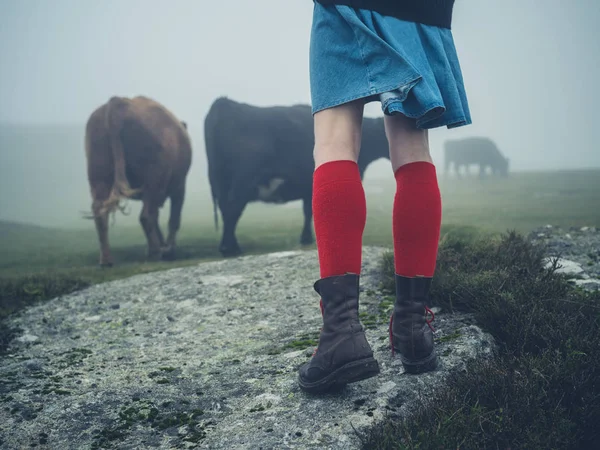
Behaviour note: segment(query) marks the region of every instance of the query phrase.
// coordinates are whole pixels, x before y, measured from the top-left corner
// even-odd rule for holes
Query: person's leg
[[[379,366],[368,343],[358,316],[359,286],[362,246],[362,236],[366,220],[366,202],[357,163],[360,147],[363,104],[356,102],[317,112],[314,117],[315,127],[315,170],[313,180],[313,212],[321,278],[315,283],[314,288],[321,297],[321,306],[323,321],[318,347],[312,359],[299,370],[299,384],[306,391],[316,393],[323,392],[334,386],[339,386],[369,378],[379,373]]]
[[[362,247],[362,237],[366,221],[366,202],[357,162],[360,149],[363,103],[354,102],[318,112],[314,115],[315,139],[314,155],[315,163],[315,170],[313,178],[313,206],[314,224],[319,260],[321,278],[348,273],[360,274]]]
[[[408,277],[424,276],[432,277],[435,269],[441,221],[441,199],[436,170],[430,154],[427,130],[420,130],[415,127],[414,121],[401,115],[385,116],[386,133],[390,147],[390,157],[396,182],[396,190],[393,207],[393,237],[396,274]]]
[[[431,282],[435,269],[442,215],[441,198],[436,171],[430,154],[427,130],[416,129],[414,120],[401,115],[385,116],[386,132],[390,147],[390,157],[397,185],[393,206],[393,234],[396,289],[396,302],[390,326],[390,334],[392,350],[398,350],[406,372],[417,373],[435,369],[437,362],[433,345],[433,336],[429,324],[426,320],[428,295]]]

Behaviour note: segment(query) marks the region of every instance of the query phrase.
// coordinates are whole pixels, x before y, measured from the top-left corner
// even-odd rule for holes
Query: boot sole
[[[327,391],[333,387],[339,387],[348,384],[364,380],[376,376],[381,372],[377,361],[372,357],[350,362],[339,368],[327,376],[320,380],[315,382],[305,382],[299,376],[299,384],[302,389],[309,393],[322,393]]]
[[[438,360],[435,351],[427,357],[421,360],[417,361],[412,361],[405,358],[400,354],[400,359],[406,373],[415,374],[420,374],[426,372],[432,371],[436,369],[438,364]]]

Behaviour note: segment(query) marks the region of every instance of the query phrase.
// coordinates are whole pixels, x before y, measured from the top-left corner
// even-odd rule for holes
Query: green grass
[[[501,232],[511,229],[524,233],[535,227],[548,223],[566,228],[573,226],[600,225],[600,209],[593,205],[600,205],[600,169],[577,171],[524,173],[512,174],[508,180],[490,179],[480,182],[473,178],[461,180],[441,180],[441,186],[444,202],[444,220],[445,224],[464,225],[473,225],[490,231]]]
[[[563,449],[595,448],[600,437],[600,360],[596,357],[600,344],[600,292],[587,293],[572,286],[565,276],[555,273],[555,266],[545,270],[542,260],[544,253],[543,247],[534,247],[520,234],[511,232],[500,236],[457,234],[448,234],[440,246],[437,269],[431,292],[431,303],[449,311],[465,311],[474,313],[479,325],[492,334],[500,346],[500,357],[494,360],[474,361],[465,370],[452,375],[446,388],[423,400],[406,421],[401,422],[391,417],[373,431],[365,445],[369,449],[518,448]],[[388,253],[383,262],[383,269],[387,276],[384,282],[384,291],[393,292],[393,255]]]
[[[562,277],[540,268],[541,252],[530,247],[519,235],[511,234],[500,239],[497,234],[511,228],[522,234],[547,223],[563,227],[600,226],[600,191],[600,170],[513,174],[508,180],[440,179],[444,208],[441,246],[436,277],[432,290],[432,301],[448,310],[473,311],[480,324],[497,338],[503,352],[498,360],[472,363],[466,373],[453,375],[449,387],[423,403],[405,423],[389,419],[369,437],[367,448],[592,448],[600,437],[593,424],[600,423],[599,362],[594,356],[600,346],[598,296],[572,289]],[[145,240],[136,219],[136,203],[131,217],[118,216],[116,227],[111,227],[110,236],[116,266],[110,269],[99,269],[97,239],[92,222],[74,224],[73,229],[52,229],[0,221],[0,321],[26,306],[100,282],[222,258],[218,252],[220,233],[214,230],[211,206],[193,193],[186,199],[177,261],[145,263]],[[238,238],[247,255],[297,248],[302,221],[301,204],[285,206],[249,205],[238,226]],[[393,180],[369,179],[368,171],[365,183],[369,212],[363,244],[391,247],[391,212],[395,187]],[[0,353],[16,331],[0,324]],[[389,253],[383,264],[390,294],[393,261]],[[160,217],[164,227],[168,211],[168,206]],[[290,343],[302,347],[310,341]]]
[[[137,218],[140,202],[130,202],[131,214],[127,216],[118,215],[109,235],[115,263],[112,269],[99,269],[98,264],[98,242],[93,222],[81,220],[74,223],[72,229],[55,229],[0,221],[0,320],[30,304],[76,290],[82,287],[143,273],[194,264],[221,258],[218,248],[221,229],[215,231],[212,215],[212,207],[207,198],[207,192],[192,191],[186,199],[182,227],[178,239],[178,260],[171,262],[145,262],[146,242]],[[501,232],[509,228],[524,232],[547,223],[563,226],[600,225],[600,209],[590,206],[600,204],[600,170],[514,174],[508,179],[489,179],[481,181],[474,177],[457,180],[440,178],[444,209],[442,233],[461,233],[465,228],[476,227],[486,232]],[[246,254],[253,254],[301,248],[298,242],[303,220],[301,202],[283,206],[254,203],[247,207],[239,223],[237,233],[239,242]],[[368,206],[368,217],[363,241],[365,245],[392,246],[391,216],[395,186],[393,178],[384,179],[372,178],[367,170],[365,184]],[[169,209],[168,204],[161,212],[161,224],[165,232]]]

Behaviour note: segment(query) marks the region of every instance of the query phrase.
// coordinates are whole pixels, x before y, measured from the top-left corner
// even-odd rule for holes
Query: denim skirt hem
[[[380,101],[384,115],[402,114],[414,119],[418,128],[434,128],[443,126],[454,128],[472,123],[462,75],[452,36],[451,30],[399,20],[370,11],[357,9],[342,5],[325,6],[315,2],[310,42],[310,81],[312,113],[357,100],[365,102]]]

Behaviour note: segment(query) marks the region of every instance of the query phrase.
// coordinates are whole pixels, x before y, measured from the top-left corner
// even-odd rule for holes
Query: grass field
[[[543,247],[535,246],[520,234],[510,232],[491,238],[486,235],[449,235],[441,242],[431,293],[431,303],[448,311],[464,311],[473,313],[478,325],[493,336],[498,346],[495,358],[470,360],[464,369],[451,373],[447,385],[422,398],[422,402],[414,406],[406,420],[399,421],[392,412],[363,439],[364,450],[509,449],[556,449],[573,450],[597,448],[600,437],[600,361],[597,357],[597,350],[600,346],[600,291],[588,292],[572,286],[564,275],[556,272],[556,266],[545,268],[543,261],[545,254]],[[388,252],[381,265],[385,276],[384,290],[394,296],[394,273],[393,252]],[[392,406],[404,407],[404,399],[392,400]]]
[[[600,438],[596,425],[600,417],[599,364],[595,354],[600,342],[598,326],[600,322],[600,293],[588,294],[571,288],[562,276],[541,269],[541,250],[532,248],[521,235],[546,224],[568,227],[600,226],[600,170],[514,174],[508,179],[440,179],[444,207],[442,234],[446,235],[440,250],[432,300],[443,308],[474,312],[479,325],[495,337],[501,350],[497,360],[470,362],[467,372],[454,375],[448,388],[435,394],[401,423],[390,416],[365,439],[365,448],[390,449],[489,448],[592,448]],[[211,206],[197,194],[188,197],[179,242],[179,260],[172,262],[144,263],[145,242],[136,218],[136,205],[130,217],[119,217],[110,234],[116,267],[101,270],[97,265],[98,245],[92,221],[88,228],[56,229],[5,222],[0,224],[0,320],[23,307],[95,283],[141,273],[222,258],[218,252],[220,234],[214,229]],[[298,243],[302,222],[301,205],[296,203],[283,206],[249,205],[238,227],[238,240],[247,254],[300,248]],[[369,214],[363,244],[391,247],[391,210],[395,186],[393,180],[365,179]],[[387,278],[387,289],[392,293],[393,263],[390,252],[381,264]],[[0,354],[13,333],[0,325]],[[500,235],[510,229],[520,233]],[[495,239],[488,239],[488,232],[496,235]],[[160,221],[166,222],[166,210]]]
[[[110,228],[110,238],[116,266],[110,269],[99,269],[98,264],[98,243],[93,222],[87,221],[87,228],[82,228],[81,221],[71,229],[54,229],[0,221],[0,318],[30,301],[60,294],[64,290],[141,273],[192,264],[221,258],[218,249],[220,234],[214,227],[212,209],[206,193],[188,194],[184,210],[177,262],[144,262],[146,247],[145,238],[137,220],[138,202],[131,202],[132,215],[116,217],[116,224]],[[600,226],[600,170],[561,172],[517,173],[506,179],[449,178],[439,177],[443,200],[443,233],[458,227],[476,227],[486,231],[501,232],[511,229],[524,233],[536,227],[549,223],[563,227]],[[298,242],[303,220],[301,202],[295,202],[285,205],[250,204],[246,209],[238,226],[238,240],[246,254],[301,248]],[[395,186],[392,176],[388,179],[369,178],[368,172],[364,182],[368,205],[368,216],[364,239],[364,245],[391,246],[391,213]],[[161,222],[164,228],[168,217],[168,205],[161,212]]]

